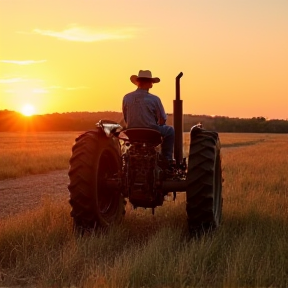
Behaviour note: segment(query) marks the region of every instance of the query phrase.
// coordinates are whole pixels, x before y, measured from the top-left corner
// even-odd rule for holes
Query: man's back
[[[150,93],[146,90],[139,88],[137,90],[132,92],[125,95],[123,99],[123,105],[122,109],[123,109],[124,118],[128,128],[135,127],[147,127],[156,129],[160,123],[165,123],[166,119],[166,115],[163,106],[159,97]]]

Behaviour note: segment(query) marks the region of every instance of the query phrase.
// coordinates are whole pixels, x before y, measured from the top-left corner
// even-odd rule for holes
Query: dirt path
[[[55,171],[45,174],[34,175],[13,179],[9,179],[0,181],[0,219],[20,213],[30,209],[33,209],[40,205],[42,200],[48,197],[52,200],[63,201],[68,201],[69,193],[67,186],[69,182],[68,174],[68,170],[58,170],[60,171]]]
[[[69,182],[68,174],[68,170],[58,170],[46,174],[42,174],[27,176],[15,179],[9,179],[0,181],[0,220],[37,207],[41,204],[43,199],[47,197],[52,200],[62,201],[66,201],[68,206],[69,193],[67,186]],[[222,149],[223,154],[233,150],[230,148]]]

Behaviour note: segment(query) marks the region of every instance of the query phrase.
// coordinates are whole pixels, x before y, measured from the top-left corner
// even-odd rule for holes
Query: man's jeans
[[[160,126],[158,126],[158,129],[161,134],[163,138],[163,141],[161,145],[161,154],[168,160],[172,160],[173,158],[173,150],[175,134],[174,129],[172,126],[164,125]]]

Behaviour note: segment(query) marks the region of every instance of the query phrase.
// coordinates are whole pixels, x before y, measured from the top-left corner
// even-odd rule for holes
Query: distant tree
[[[102,119],[108,119],[123,124],[123,116],[121,112],[106,111],[102,112],[77,112],[57,113],[42,115],[35,115],[30,117],[26,117],[19,113],[7,110],[0,110],[0,131],[80,131],[84,131],[94,129],[97,122]],[[198,123],[202,123],[205,129],[221,132],[237,132],[270,133],[288,133],[288,120],[266,120],[265,117],[241,118],[232,118],[221,116],[214,116],[185,114],[183,117],[183,132],[189,132],[192,126]],[[167,125],[173,125],[173,114],[167,114]]]

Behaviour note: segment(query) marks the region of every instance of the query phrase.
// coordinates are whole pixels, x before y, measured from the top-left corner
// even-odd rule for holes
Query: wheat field
[[[71,155],[71,148],[75,139],[81,132],[40,132],[36,133],[14,132],[0,132],[0,151],[1,155],[0,160],[0,180],[19,177],[33,174],[37,174],[60,169],[68,169],[69,165],[69,159]]]
[[[128,203],[125,218],[122,224],[105,232],[101,232],[81,238],[75,238],[72,233],[72,224],[69,214],[70,208],[68,203],[55,203],[47,199],[41,207],[23,214],[0,221],[0,286],[53,287],[184,287],[288,287],[288,277],[288,135],[264,134],[238,134],[220,133],[220,139],[222,144],[223,190],[223,219],[219,229],[200,238],[191,238],[188,234],[185,211],[185,193],[178,193],[175,201],[164,202],[164,206],[157,208],[154,217],[149,209],[141,209],[133,210]],[[63,143],[51,145],[43,141],[45,147],[55,147],[49,151],[57,150],[58,155],[52,157],[63,157],[63,163],[51,169],[66,169],[71,149],[69,146],[75,137],[69,133],[63,136]],[[185,135],[185,144],[184,155],[188,154],[189,135]],[[5,152],[6,157],[15,157],[11,150]],[[37,173],[37,164],[42,162],[37,160],[32,173]],[[33,153],[33,157],[41,159],[40,153]],[[3,160],[0,164],[0,171],[5,171],[3,164]],[[58,136],[51,136],[47,137],[55,140]],[[26,157],[32,157],[26,149]],[[4,136],[1,143],[3,149]],[[44,151],[43,147],[38,151]]]

